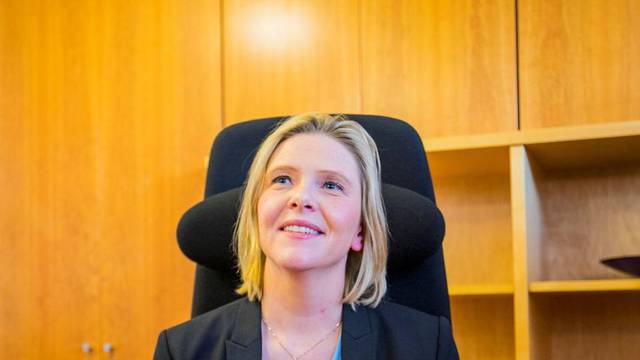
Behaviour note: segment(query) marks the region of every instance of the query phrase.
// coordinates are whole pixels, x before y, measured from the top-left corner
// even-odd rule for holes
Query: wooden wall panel
[[[635,255],[640,251],[640,237],[637,230],[640,226],[640,165],[621,166],[551,171],[540,174],[538,187],[541,198],[542,223],[544,227],[541,231],[539,257],[533,265],[539,267],[539,278],[533,280],[565,280],[623,278],[627,276],[600,263],[601,258]]]
[[[513,285],[511,234],[510,229],[511,220],[509,204],[509,187],[507,175],[496,174],[492,175],[469,177],[434,177],[434,184],[437,194],[438,205],[442,210],[446,220],[446,233],[443,245],[445,253],[448,283],[452,286],[461,285]]]
[[[223,65],[224,121],[226,125],[242,121],[261,117],[287,115],[302,112],[314,111],[348,113],[360,113],[360,84],[358,0],[343,1],[294,0],[264,1],[224,1]]]
[[[104,341],[115,345],[114,359],[150,358],[160,329],[189,319],[194,267],[180,252],[175,241],[175,230],[179,215],[203,196],[205,171],[202,160],[221,125],[219,4],[215,1],[154,1],[58,2],[3,2],[0,6],[0,229],[0,297],[0,358],[40,359],[45,358],[84,358],[79,345],[86,340],[99,352]]]
[[[84,48],[78,46],[83,34],[70,26],[63,13],[73,10],[65,9],[50,13],[32,3],[4,2],[0,11],[1,36],[0,121],[2,127],[0,143],[1,170],[0,205],[1,236],[0,287],[1,295],[0,358],[78,358],[81,342],[99,338],[98,328],[100,283],[95,273],[102,258],[99,243],[90,239],[100,217],[95,214],[96,173],[92,169],[96,150],[87,134],[91,132],[90,99],[87,92],[78,91],[79,82],[85,82],[90,74],[79,68]],[[64,51],[63,43],[75,48],[74,54]],[[76,71],[63,71],[65,65]]]
[[[637,325],[640,321],[640,295],[637,291],[628,293],[608,294],[554,294],[536,295],[532,300],[532,313],[535,320],[533,328],[533,353],[530,359],[539,360],[574,359],[640,359],[640,329]]]
[[[522,0],[518,2],[519,26],[521,119],[522,129],[637,120],[640,116],[640,29],[640,3],[636,0],[617,0],[604,2],[596,0],[573,1],[551,0]]]
[[[424,138],[517,130],[516,100],[516,63],[515,14],[514,1],[501,0],[487,1],[404,0],[362,1],[363,101],[363,112],[368,113],[385,114],[403,119],[411,123]]]
[[[510,360],[515,358],[514,351],[513,306],[513,301],[510,296],[494,297],[453,297],[451,301],[452,323],[456,343],[461,359],[470,360],[481,359]]]

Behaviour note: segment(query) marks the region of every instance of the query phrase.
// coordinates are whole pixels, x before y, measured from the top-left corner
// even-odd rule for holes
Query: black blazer
[[[354,312],[350,305],[344,305],[342,314],[343,326],[341,342],[343,360],[399,359],[403,360],[418,359],[459,359],[448,320],[444,317],[437,317],[397,304],[382,302],[376,309],[360,306]],[[261,309],[259,304],[243,298],[196,317],[187,322],[163,331],[159,336],[154,356],[155,360],[175,359],[174,360],[198,359],[261,360]]]

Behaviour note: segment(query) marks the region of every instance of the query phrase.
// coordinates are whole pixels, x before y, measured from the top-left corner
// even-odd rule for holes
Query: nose
[[[290,209],[298,209],[315,210],[317,206],[314,199],[310,186],[304,184],[300,184],[292,189],[290,198],[287,203],[287,207]]]

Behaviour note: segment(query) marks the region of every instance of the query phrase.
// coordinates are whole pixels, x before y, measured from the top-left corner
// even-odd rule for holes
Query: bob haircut
[[[257,207],[264,183],[266,170],[273,153],[282,142],[298,134],[324,134],[340,142],[354,155],[359,168],[361,183],[361,217],[363,249],[357,252],[349,250],[345,274],[345,285],[342,302],[354,306],[358,304],[374,307],[379,304],[387,289],[386,279],[387,245],[388,229],[381,191],[380,161],[377,148],[374,141],[362,126],[342,115],[334,115],[310,113],[293,116],[280,123],[263,142],[257,152],[248,174],[234,235],[234,250],[237,256],[241,283],[240,287],[236,290],[238,294],[245,295],[251,300],[261,300],[263,291],[263,272],[266,258],[259,245],[259,235]]]

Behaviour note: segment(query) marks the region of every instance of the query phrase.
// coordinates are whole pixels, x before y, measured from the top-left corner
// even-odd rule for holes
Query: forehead
[[[359,178],[360,174],[358,164],[355,157],[345,145],[328,135],[319,133],[308,133],[295,135],[281,143],[274,152],[269,162],[267,171],[280,166],[309,167],[317,167],[319,171],[334,171],[353,178]]]

